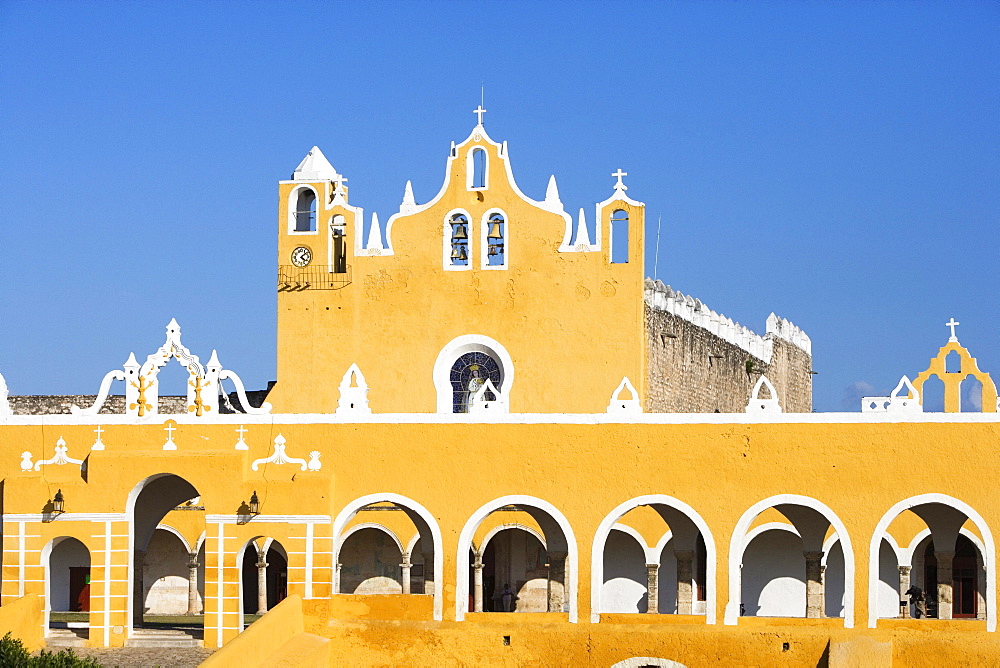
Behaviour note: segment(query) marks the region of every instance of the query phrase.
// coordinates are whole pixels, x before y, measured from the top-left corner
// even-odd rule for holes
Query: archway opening
[[[91,556],[88,548],[78,539],[71,537],[57,537],[49,545],[46,567],[46,594],[47,638],[59,635],[74,636],[85,639],[89,638]]]
[[[403,559],[400,544],[389,531],[373,527],[365,527],[355,531],[345,538],[341,545],[339,557],[340,571],[340,592],[348,594],[403,594],[401,566]]]
[[[146,628],[195,640],[202,638],[204,625],[200,601],[203,596],[203,560],[197,549],[189,550],[191,543],[197,544],[196,536],[204,534],[204,511],[198,491],[188,481],[174,474],[158,474],[148,478],[134,488],[129,497],[127,506],[130,525],[131,557],[129,571],[131,594],[128,600],[129,640],[136,635],[136,630]],[[187,589],[188,609],[182,614],[161,614],[166,603],[179,610],[183,589]],[[180,532],[171,533],[165,528],[182,525],[193,534],[191,538],[177,541]],[[197,613],[190,607],[193,591]],[[185,550],[188,557],[182,567]]]
[[[502,527],[490,533],[478,554],[473,550],[471,555],[473,559],[470,577],[470,612],[549,612],[550,564],[545,544],[540,533],[523,524]],[[474,571],[481,567],[481,583]],[[476,591],[481,591],[481,604],[476,598]]]
[[[267,537],[257,537],[248,542],[244,547],[240,564],[242,603],[241,610],[244,616],[244,625],[254,621],[287,597],[288,577],[288,557],[286,551],[280,542]]]

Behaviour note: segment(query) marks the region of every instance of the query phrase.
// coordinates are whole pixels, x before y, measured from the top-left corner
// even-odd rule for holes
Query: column
[[[424,562],[424,593],[432,596],[435,592],[435,588],[434,557],[433,552],[423,552]]]
[[[692,585],[693,577],[693,570],[694,550],[680,550],[675,552],[677,567],[677,613],[688,615],[693,614],[693,589]]]
[[[402,553],[401,574],[402,594],[411,594],[411,568],[410,555],[407,551]]]
[[[267,600],[267,587],[266,568],[268,564],[266,562],[266,554],[263,552],[259,552],[256,564],[257,570],[258,607],[257,614],[262,615],[268,611]]]
[[[935,550],[935,557],[937,561],[937,581],[938,619],[952,619],[953,609],[953,566],[954,552],[947,552]]]
[[[192,615],[200,614],[201,610],[199,601],[198,582],[198,571],[199,565],[197,552],[189,553],[189,559],[187,565],[189,570],[188,577],[188,607],[187,614]]]
[[[474,572],[473,593],[473,612],[483,612],[483,565],[480,554],[476,553],[473,565]]]
[[[899,617],[905,619],[911,617],[909,599],[906,593],[910,587],[910,578],[911,566],[899,566],[899,587],[900,609]]]
[[[144,608],[144,565],[145,551],[141,550],[134,550],[133,557],[133,590],[132,594],[133,604],[133,628],[142,628]]]
[[[822,551],[809,551],[803,553],[806,560],[806,618],[819,618],[824,616],[824,595],[822,577]]]
[[[340,585],[341,581],[341,572],[342,564],[338,562],[335,565],[335,574],[334,589],[334,593],[337,594],[341,593],[341,589]]]
[[[647,574],[647,613],[658,614],[658,564],[646,564]]]
[[[549,564],[548,589],[548,611],[553,612],[562,612],[564,608],[565,594],[565,574],[567,553],[563,552],[551,552],[548,554]]]

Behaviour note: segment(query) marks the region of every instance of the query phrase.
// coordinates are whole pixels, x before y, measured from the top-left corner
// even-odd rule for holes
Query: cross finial
[[[611,174],[612,176],[617,178],[617,182],[615,185],[615,190],[627,190],[627,187],[623,184],[622,177],[629,175],[625,172],[624,172],[619,168],[616,172]]]
[[[478,118],[478,125],[483,125],[483,116],[486,112],[481,103],[472,113],[477,114]]]
[[[953,319],[955,318],[951,317],[949,322],[945,323],[946,326],[950,327],[951,333],[949,340],[949,342],[958,342],[955,330],[956,325],[957,326],[961,324]]]

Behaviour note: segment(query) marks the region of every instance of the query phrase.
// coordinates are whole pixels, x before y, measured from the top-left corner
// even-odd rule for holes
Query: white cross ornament
[[[957,326],[961,324],[953,319],[955,318],[951,317],[949,322],[945,323],[946,326],[950,327],[951,333],[949,340],[949,342],[958,342],[955,330],[956,325]]]

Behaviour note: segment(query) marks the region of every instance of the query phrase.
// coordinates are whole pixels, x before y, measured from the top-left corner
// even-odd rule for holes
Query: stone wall
[[[774,385],[784,412],[812,412],[811,344],[804,332],[787,321],[773,315],[768,318],[768,334],[760,336],[707,308],[699,301],[674,291],[660,282],[646,279],[645,310],[647,345],[647,385],[644,410],[648,412],[744,412],[754,385],[763,372]]]
[[[89,408],[96,401],[97,395],[23,395],[7,397],[13,415],[70,414],[72,404],[82,408]],[[160,396],[158,400],[158,413],[163,415],[187,414],[187,396]],[[125,397],[121,395],[108,395],[98,414],[125,414]],[[234,391],[220,398],[220,414],[242,413],[237,395]],[[270,381],[266,390],[247,391],[247,398],[253,407],[260,407],[275,383]]]

